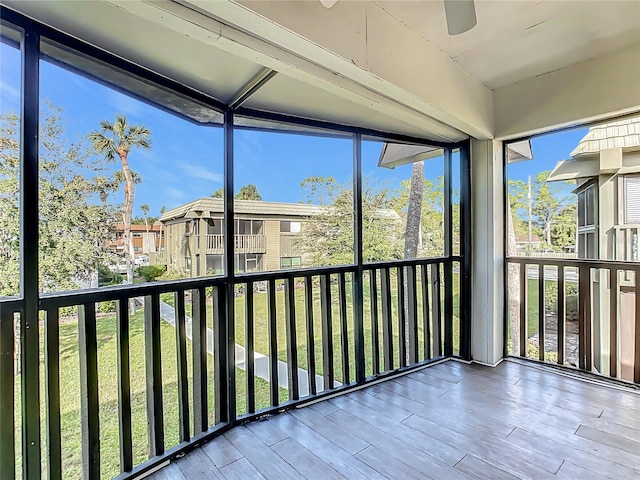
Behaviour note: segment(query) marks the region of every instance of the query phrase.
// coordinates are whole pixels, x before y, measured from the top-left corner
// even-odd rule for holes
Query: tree
[[[144,204],[140,206],[140,209],[143,214],[146,228],[146,233],[149,233],[149,229],[148,220],[147,216],[150,209],[150,208],[148,204]]]
[[[313,266],[320,266],[352,263],[354,259],[353,245],[354,241],[353,200],[351,185],[341,185],[332,177],[308,177],[300,185],[306,191],[307,203],[319,204],[320,212],[310,217],[303,227],[304,235],[298,236],[298,244],[303,252],[303,261]],[[363,189],[362,197],[363,261],[368,262],[401,258],[401,239],[399,234],[400,218],[389,208],[389,191],[368,186]]]
[[[245,200],[252,200],[261,201],[262,198],[258,191],[257,187],[253,184],[248,184],[240,188],[239,192],[235,196],[236,199]]]
[[[109,259],[104,246],[111,235],[111,227],[115,220],[115,210],[108,205],[101,194],[105,190],[103,170],[92,156],[89,146],[82,142],[70,142],[61,109],[48,104],[41,114],[39,138],[40,142],[39,151],[39,274],[41,291],[55,291],[78,288],[81,282],[88,282],[99,267]],[[20,119],[16,114],[4,113],[0,118],[0,296],[13,295],[19,292],[20,275],[19,270],[20,225],[19,218],[20,181],[20,150],[19,137]]]
[[[408,201],[406,226],[405,229],[404,259],[413,259],[417,257],[418,247],[420,239],[421,216],[422,210],[422,203],[424,187],[424,166],[423,162],[414,162],[412,169],[412,173],[410,183],[410,191]]]
[[[131,223],[134,203],[135,185],[135,179],[129,165],[129,153],[132,148],[148,149],[151,147],[150,130],[142,125],[128,126],[125,115],[117,114],[115,122],[101,121],[100,130],[90,133],[89,137],[96,152],[104,155],[107,161],[114,162],[117,156],[120,160],[125,181],[123,210],[122,215],[124,227],[123,242],[128,256],[127,263],[127,280],[133,284],[134,251],[131,233]]]
[[[222,187],[218,189],[211,194],[211,197],[216,198],[223,198],[224,196],[224,190]]]

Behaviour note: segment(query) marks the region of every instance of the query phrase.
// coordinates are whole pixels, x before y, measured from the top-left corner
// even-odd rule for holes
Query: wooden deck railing
[[[354,266],[253,273],[236,277],[232,285],[222,276],[42,295],[39,307],[42,315],[44,358],[40,363],[44,381],[43,430],[47,441],[42,444],[50,479],[64,478],[63,431],[61,427],[61,398],[72,393],[61,390],[61,311],[76,308],[83,478],[99,478],[104,464],[102,457],[110,444],[118,444],[121,478],[136,477],[245,419],[296,405],[302,401],[361,385],[383,375],[422,364],[457,351],[461,339],[453,335],[453,282],[451,272],[461,259],[453,257],[364,265],[361,272]],[[21,315],[19,301],[0,300],[0,442],[0,466],[12,479],[17,451],[15,407],[24,399],[14,396],[15,370],[14,317]],[[102,302],[115,302],[115,311],[110,318],[115,324],[116,372],[105,370],[99,350],[101,322],[107,321],[95,313]],[[101,424],[102,410],[114,407],[104,404],[99,386],[117,376],[117,433]],[[138,356],[129,344],[134,330],[143,328],[145,382],[132,379],[132,359]],[[145,400],[146,436],[140,439],[140,410],[133,407],[135,393],[140,391],[142,382]],[[173,325],[172,355],[163,352],[168,327],[164,323]],[[142,462],[134,452],[146,441],[148,458]],[[167,402],[177,402],[176,418],[167,418]],[[167,371],[174,370],[177,387],[162,380]],[[135,298],[143,312],[132,315],[129,304]],[[178,440],[167,444],[167,434]],[[175,398],[166,395],[175,389]]]
[[[615,258],[619,261],[631,261],[636,262],[640,261],[640,225],[630,225],[618,225],[614,227],[615,237],[614,246],[615,244]]]
[[[262,235],[235,234],[235,253],[266,253],[266,237]],[[224,235],[220,234],[206,234],[207,248],[207,253],[212,254],[224,254]]]
[[[567,260],[514,257],[509,257],[507,261],[508,267],[506,291],[519,291],[515,298],[509,298],[507,318],[509,329],[507,340],[512,355],[532,358],[565,366],[571,366],[631,382],[640,383],[640,263],[596,260]],[[511,288],[515,282],[517,289]]]

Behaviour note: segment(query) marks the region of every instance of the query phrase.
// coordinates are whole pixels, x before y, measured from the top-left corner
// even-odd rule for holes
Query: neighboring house
[[[639,262],[640,258],[639,250],[640,240],[640,118],[636,117],[591,127],[573,151],[570,159],[558,163],[549,177],[549,181],[575,181],[578,207],[577,250],[579,258]],[[620,353],[622,357],[623,378],[633,378],[630,369],[633,364],[635,317],[635,286],[632,272],[618,271],[620,330]],[[593,320],[596,359],[605,358],[609,343],[610,293],[610,280],[605,270],[594,270],[592,275],[594,303]]]
[[[131,229],[134,251],[136,255],[147,254],[156,252],[162,249],[163,243],[162,234],[162,225],[158,222],[148,226],[148,233],[147,226],[143,224],[132,224]],[[107,243],[107,247],[113,252],[121,256],[125,256],[124,239],[124,224],[118,224],[114,226],[115,234],[110,242]]]
[[[640,228],[640,118],[637,117],[591,127],[585,136],[571,153],[571,159],[559,162],[549,177],[549,181],[574,180],[577,186],[575,192],[578,196],[578,214],[577,249],[579,258],[595,258],[624,261],[640,261],[638,245]]]
[[[536,252],[540,250],[542,244],[540,239],[538,235],[531,235],[531,242],[528,235],[517,235],[516,238],[516,252]]]
[[[303,253],[294,240],[304,229],[304,223],[309,217],[322,211],[320,207],[314,205],[243,200],[235,200],[235,268],[236,272],[264,271],[295,267],[303,265]],[[186,204],[168,211],[160,218],[160,222],[164,227],[166,246],[163,253],[151,260],[165,264],[170,268],[187,270],[193,276],[222,273],[224,268],[224,247],[223,200],[219,198],[205,197]]]

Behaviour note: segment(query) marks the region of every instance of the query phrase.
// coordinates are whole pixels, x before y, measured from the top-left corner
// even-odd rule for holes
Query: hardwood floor
[[[372,479],[381,478],[404,479],[511,479],[520,478],[543,479],[640,478],[640,394],[569,377],[530,365],[508,361],[492,368],[449,361],[345,395],[235,428],[152,475],[153,480],[233,479]]]

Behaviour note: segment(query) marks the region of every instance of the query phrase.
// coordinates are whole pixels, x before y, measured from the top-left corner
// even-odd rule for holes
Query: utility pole
[[[531,177],[529,174],[528,179],[528,253],[531,254],[532,246],[532,196],[531,181]]]

